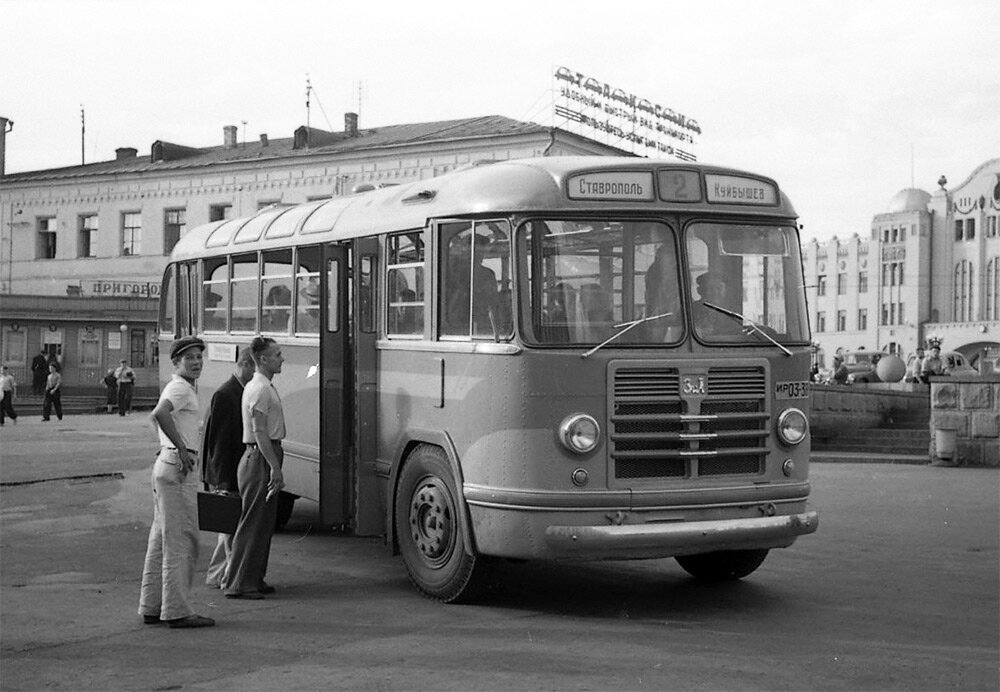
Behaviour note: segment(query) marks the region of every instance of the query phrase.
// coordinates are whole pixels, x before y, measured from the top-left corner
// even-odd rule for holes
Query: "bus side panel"
[[[319,501],[319,377],[316,371],[319,356],[317,344],[292,344],[284,343],[281,350],[285,358],[281,373],[274,376],[273,383],[282,401],[286,427],[286,437],[283,445],[285,453],[283,472],[286,492],[315,501]]]

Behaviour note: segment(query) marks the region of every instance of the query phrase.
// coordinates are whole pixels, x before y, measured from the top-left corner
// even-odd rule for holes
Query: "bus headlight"
[[[777,435],[784,444],[791,446],[797,445],[805,438],[808,431],[808,424],[806,416],[801,410],[795,408],[791,408],[782,412],[777,419],[776,428]]]
[[[586,414],[576,413],[564,418],[559,427],[559,438],[562,444],[569,450],[575,453],[583,454],[592,451],[598,444],[600,436],[600,427],[594,418]]]

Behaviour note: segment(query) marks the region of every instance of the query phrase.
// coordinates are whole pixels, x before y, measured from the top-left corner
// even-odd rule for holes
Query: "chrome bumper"
[[[591,559],[623,559],[654,558],[719,551],[787,547],[799,536],[815,532],[818,526],[818,512],[812,511],[791,515],[712,521],[612,525],[600,526],[549,526],[545,533],[545,542],[555,557],[577,557]]]

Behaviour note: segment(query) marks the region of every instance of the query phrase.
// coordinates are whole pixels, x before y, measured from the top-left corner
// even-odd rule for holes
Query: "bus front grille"
[[[612,365],[609,375],[611,387],[609,439],[613,476],[617,480],[672,478],[691,478],[731,475],[758,475],[763,472],[768,440],[766,387],[766,374],[763,367],[711,367],[689,376],[674,367]],[[690,381],[706,383],[691,392]]]

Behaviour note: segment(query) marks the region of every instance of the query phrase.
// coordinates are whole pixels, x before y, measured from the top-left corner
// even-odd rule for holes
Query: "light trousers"
[[[197,509],[198,474],[193,471],[183,474],[180,467],[180,461],[176,450],[162,448],[153,466],[152,483],[154,506],[153,520],[149,535],[140,591],[139,614],[145,616],[158,616],[164,620],[184,618],[195,613],[189,601],[199,549]]]
[[[270,467],[259,449],[255,446],[246,449],[238,467],[238,484],[242,500],[242,516],[233,538],[232,549],[224,583],[225,594],[257,592],[264,583],[268,565],[270,548],[277,512],[277,495],[267,500],[267,488],[270,478]],[[283,452],[279,442],[273,441],[280,465],[283,459]]]
[[[206,576],[206,584],[213,587],[221,588],[225,582],[227,566],[232,550],[233,534],[219,533],[216,545],[208,565]]]

